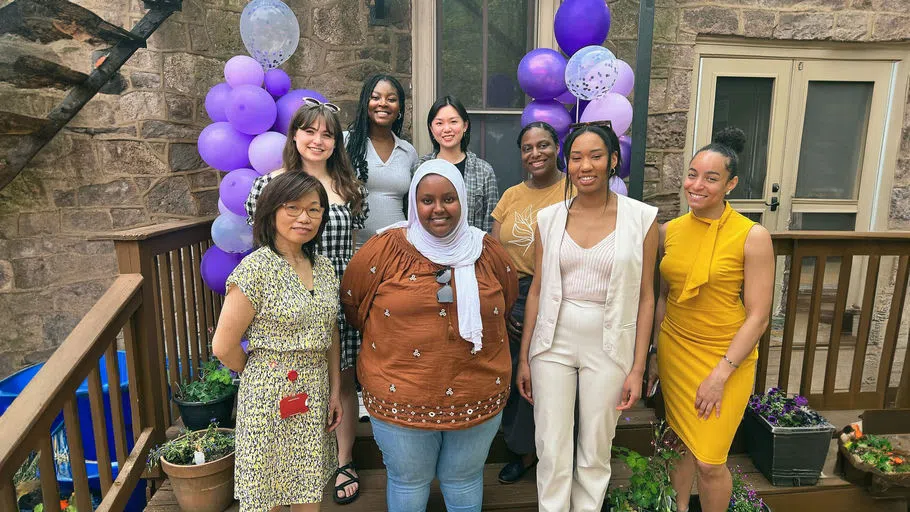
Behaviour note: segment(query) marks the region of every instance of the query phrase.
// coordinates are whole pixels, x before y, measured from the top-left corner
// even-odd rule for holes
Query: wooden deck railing
[[[124,274],[119,277],[53,354],[0,419],[0,511],[17,511],[17,496],[12,476],[33,451],[38,451],[41,493],[46,510],[59,510],[59,498],[50,427],[62,409],[65,422],[77,509],[91,511],[92,507],[77,405],[76,389],[88,378],[88,392],[103,500],[97,511],[121,511],[144,471],[147,454],[164,432],[156,429],[147,404],[157,402],[154,390],[142,377],[147,375],[143,367],[149,341],[146,337],[144,311],[147,305],[143,300],[143,277],[136,274]],[[113,479],[103,401],[104,397],[99,361],[105,355],[115,452],[119,470],[116,480]],[[121,394],[117,352],[117,336],[122,330],[124,337],[131,404],[124,404]],[[126,432],[123,407],[131,407],[133,432]],[[132,451],[127,451],[127,435],[133,442]]]
[[[784,319],[779,349],[780,356],[776,383],[767,382],[772,349],[771,328],[766,333],[759,344],[759,363],[756,389],[763,389],[772,384],[792,391],[791,368],[796,354],[803,354],[798,389],[818,409],[862,409],[910,406],[910,350],[905,350],[898,386],[891,384],[907,288],[910,263],[910,233],[806,232],[785,232],[772,235],[778,267],[785,266],[787,271],[782,309]],[[842,327],[849,308],[848,299],[850,295],[861,297],[858,309],[859,320],[849,364],[838,364],[843,351],[849,352],[844,346]],[[830,319],[824,367],[815,363],[820,351],[822,305],[827,306]],[[876,307],[886,313],[884,333],[874,344],[878,357],[869,360]],[[794,350],[798,323],[806,329],[802,351]],[[827,265],[838,266],[836,284],[825,281]],[[812,266],[811,287],[807,293],[802,268]],[[808,311],[801,313],[798,305],[802,295],[808,294]],[[849,371],[849,387],[836,386],[839,375],[844,381],[846,376],[838,373]],[[864,366],[877,364],[864,386]],[[852,280],[862,286],[862,293],[849,287]],[[813,386],[813,379],[824,382],[821,386]],[[822,376],[814,375],[818,369],[824,372]],[[874,391],[869,382],[874,375]],[[825,293],[829,289],[834,296]]]

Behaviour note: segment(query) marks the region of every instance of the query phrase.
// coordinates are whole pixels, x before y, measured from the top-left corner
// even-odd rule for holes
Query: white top
[[[367,202],[370,214],[366,220],[364,229],[355,232],[355,250],[359,249],[363,244],[381,228],[405,220],[403,200],[408,191],[411,179],[411,171],[417,164],[418,154],[411,144],[393,134],[395,145],[391,154],[387,161],[383,161],[368,138],[365,157],[369,176],[365,185],[368,191]],[[347,140],[347,131],[344,138]]]
[[[577,244],[571,236],[566,232],[562,238],[559,257],[564,299],[589,301],[602,304],[606,301],[615,252],[615,230],[590,248],[583,248]]]

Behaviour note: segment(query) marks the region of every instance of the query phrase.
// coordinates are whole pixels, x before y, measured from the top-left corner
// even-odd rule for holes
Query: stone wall
[[[45,360],[107,288],[117,270],[111,242],[87,241],[90,236],[171,219],[192,218],[216,213],[219,174],[203,164],[194,145],[199,132],[209,122],[202,104],[208,88],[222,80],[223,64],[230,56],[246,53],[239,32],[240,13],[248,0],[184,0],[183,11],[174,15],[150,38],[147,49],[139,50],[121,70],[130,87],[120,95],[97,95],[0,195],[0,325],[0,379],[25,365]],[[285,0],[298,16],[302,35],[296,54],[282,67],[291,75],[294,88],[318,89],[342,107],[345,125],[355,109],[362,80],[374,72],[394,73],[409,90],[411,69],[410,4],[405,0],[387,1],[390,11],[388,26],[370,26],[366,0]],[[88,74],[93,47],[66,40],[43,46],[8,37],[0,38],[0,51],[26,51]],[[1,110],[43,118],[65,94],[52,89],[22,90],[0,83]],[[144,13],[138,0],[73,0],[113,23],[130,29]]]
[[[698,35],[715,35],[777,40],[877,42],[910,40],[910,3],[906,0],[656,0],[654,40],[652,63],[644,195],[647,201],[660,207],[660,219],[672,218],[679,213],[679,190],[686,160],[684,150],[693,73],[695,40]],[[888,226],[893,229],[910,229],[910,108],[906,108]],[[608,0],[613,23],[607,45],[634,67],[637,35],[639,4],[637,0]]]

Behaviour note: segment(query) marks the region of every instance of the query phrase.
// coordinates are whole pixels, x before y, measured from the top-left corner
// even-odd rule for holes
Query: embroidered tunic
[[[364,404],[371,415],[387,422],[407,427],[437,430],[458,430],[472,427],[498,414],[505,405],[509,392],[511,365],[505,320],[517,294],[517,276],[503,247],[489,236],[485,237],[483,252],[475,264],[483,327],[483,349],[473,354],[473,345],[458,335],[457,303],[438,303],[436,272],[443,268],[424,257],[408,242],[404,229],[394,229],[372,238],[353,257],[344,276],[341,289],[342,303],[348,321],[363,332],[363,344],[358,360],[358,378],[363,387]]]

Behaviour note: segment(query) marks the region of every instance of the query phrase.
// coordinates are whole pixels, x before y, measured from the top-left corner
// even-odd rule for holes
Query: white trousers
[[[626,375],[603,349],[603,305],[585,301],[562,300],[552,346],[534,357],[530,362],[536,431],[535,440],[538,458],[537,479],[539,510],[549,512],[563,511],[594,512],[601,510],[611,475],[611,447],[620,413],[617,409]],[[578,397],[578,434],[577,447],[573,447],[576,393]]]

